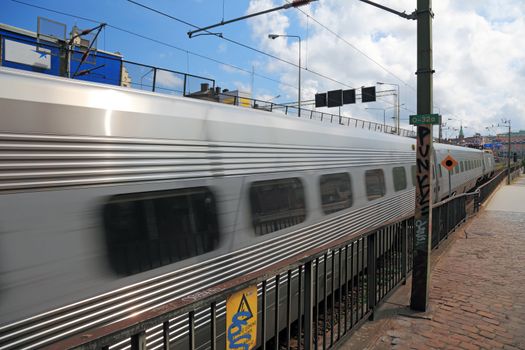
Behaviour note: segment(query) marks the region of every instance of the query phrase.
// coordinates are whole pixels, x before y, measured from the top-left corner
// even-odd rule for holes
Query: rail
[[[19,36],[4,35],[0,35],[0,48],[5,47],[5,40],[15,41],[29,45],[36,45],[37,51],[45,55],[49,55],[49,68],[41,67],[30,67],[33,71],[76,79],[132,88],[140,90],[179,96],[202,99],[270,112],[344,126],[392,134],[398,134],[405,137],[415,137],[416,133],[410,130],[400,128],[398,133],[397,128],[392,126],[370,121],[301,108],[301,114],[296,106],[249,98],[233,95],[217,87],[215,80],[200,76],[125,60],[115,54],[95,50],[87,56],[87,60],[81,61],[85,48],[76,46],[72,51],[59,44],[30,41]],[[25,66],[6,61],[0,61],[0,65],[5,65],[21,69]],[[206,91],[202,91],[203,84],[208,87]]]

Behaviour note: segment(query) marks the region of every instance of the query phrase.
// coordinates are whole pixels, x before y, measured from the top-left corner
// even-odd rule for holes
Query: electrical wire
[[[226,37],[222,34],[215,33],[205,30],[206,33],[213,35],[222,39],[229,42],[247,49],[269,57],[282,62],[304,70],[304,69],[294,62],[288,61],[279,57],[235,40]],[[125,0],[131,3],[153,12],[161,15],[176,21],[193,27],[197,29],[201,29],[201,27],[195,25],[164,12],[138,2],[134,0]],[[308,72],[346,87],[353,88],[353,87],[347,84],[325,75],[316,71],[308,70]]]
[[[322,23],[314,17],[308,14],[299,7],[294,8],[302,13],[306,16],[310,18],[319,25],[337,38],[345,43],[359,53],[378,66],[389,74],[391,75],[408,87],[414,91],[416,91],[416,89],[408,83],[377,61],[356,46],[345,39],[327,26]],[[284,0],[288,3],[291,2],[288,0]]]

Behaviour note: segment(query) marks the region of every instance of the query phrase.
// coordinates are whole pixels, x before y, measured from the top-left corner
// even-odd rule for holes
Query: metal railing
[[[381,123],[343,116],[317,111],[301,108],[301,115],[299,115],[297,106],[285,104],[281,104],[239,96],[234,96],[223,93],[217,95],[222,97],[227,96],[232,100],[228,103],[265,111],[281,113],[285,115],[298,117],[300,118],[314,120],[324,123],[333,124],[386,133],[391,134],[397,134],[397,128],[392,126]],[[415,131],[400,128],[399,135],[406,137],[416,137]]]
[[[445,239],[468,218],[468,216],[476,211],[476,200],[477,194],[473,193],[467,193],[449,198],[433,205],[432,210],[432,240],[431,244],[433,249],[437,248],[441,242]]]
[[[266,268],[195,293],[139,315],[93,330],[51,345],[47,349],[81,348],[88,349],[100,348],[107,349],[110,345],[119,343],[120,348],[129,346],[133,349],[144,349],[161,343],[166,350],[171,346],[191,349],[204,348],[220,349],[225,348],[224,303],[229,294],[257,284],[259,297],[258,330],[258,346],[263,349],[267,347],[278,348],[280,344],[295,348],[311,349],[315,346],[330,348],[347,337],[371,316],[375,307],[391,294],[395,288],[406,280],[411,261],[411,245],[413,233],[413,217],[405,217],[399,220],[366,232],[358,233],[296,255]],[[159,334],[154,340],[150,329],[160,329]]]

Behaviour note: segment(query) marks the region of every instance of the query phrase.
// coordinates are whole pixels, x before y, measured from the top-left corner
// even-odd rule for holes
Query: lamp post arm
[[[298,1],[290,3],[287,3],[281,6],[274,8],[250,14],[229,20],[225,21],[221,21],[221,22],[194,30],[187,33],[190,39],[197,33],[202,31],[206,31],[210,29],[228,24],[253,17],[284,9],[288,9],[288,8],[301,6],[317,0],[307,0],[309,1],[303,0],[305,1]]]

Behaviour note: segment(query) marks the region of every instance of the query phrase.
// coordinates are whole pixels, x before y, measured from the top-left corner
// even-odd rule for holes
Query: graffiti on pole
[[[418,126],[419,132],[418,131],[417,154],[416,164],[417,168],[416,177],[416,201],[418,202],[418,206],[416,206],[415,221],[415,226],[416,232],[415,236],[416,240],[416,249],[427,250],[426,245],[428,234],[429,221],[431,196],[431,134],[430,129],[424,126]]]

